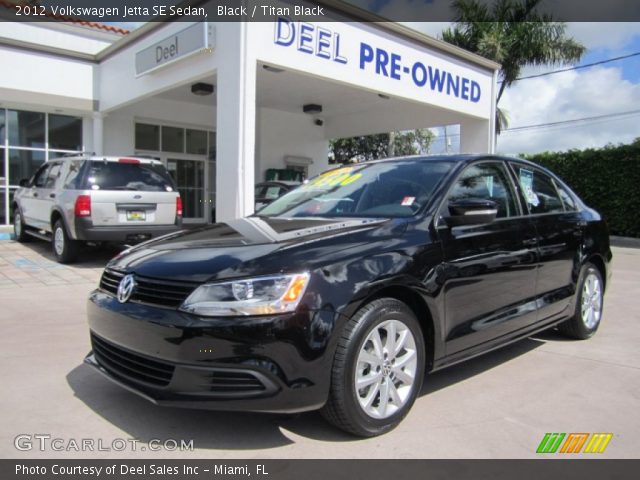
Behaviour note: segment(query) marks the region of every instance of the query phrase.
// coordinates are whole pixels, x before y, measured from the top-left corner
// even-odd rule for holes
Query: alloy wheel
[[[19,212],[16,212],[14,216],[14,229],[15,237],[18,238],[21,236],[22,230],[21,216]]]
[[[65,243],[64,232],[62,228],[58,228],[55,230],[54,237],[54,247],[56,254],[60,256],[63,254],[64,250]]]
[[[357,359],[355,379],[355,389],[358,401],[363,411],[372,418],[381,419],[390,417],[407,403],[415,383],[417,367],[417,360],[416,341],[410,329],[402,322],[398,320],[388,320],[375,326],[366,338],[362,345]]]
[[[589,273],[585,279],[583,286],[582,293],[581,315],[584,325],[591,330],[597,325],[600,320],[602,309],[602,288],[600,280],[595,274]]]

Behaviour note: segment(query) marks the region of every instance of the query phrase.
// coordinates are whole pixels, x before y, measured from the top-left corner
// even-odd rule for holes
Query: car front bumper
[[[331,367],[335,345],[332,333],[340,316],[328,311],[318,311],[256,317],[204,319],[175,310],[136,303],[122,303],[106,292],[97,289],[89,296],[88,315],[93,350],[84,358],[86,363],[114,382],[158,405],[219,410],[236,410],[290,413],[317,409],[323,406],[328,396]]]

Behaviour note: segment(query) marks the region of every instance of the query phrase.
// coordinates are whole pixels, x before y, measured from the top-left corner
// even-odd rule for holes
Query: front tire
[[[577,299],[574,315],[568,320],[559,325],[560,332],[569,337],[575,339],[583,340],[592,337],[596,332],[600,324],[603,308],[604,283],[600,272],[596,266],[591,263],[586,263],[582,269],[577,286],[578,290]]]
[[[52,249],[57,261],[64,264],[73,262],[77,258],[78,250],[78,242],[73,240],[69,237],[62,221],[58,220],[54,223],[52,239]]]
[[[26,226],[25,226],[19,207],[15,207],[14,216],[13,218],[14,222],[14,232],[15,238],[18,242],[23,243],[29,241],[31,237],[27,234],[25,230]]]
[[[385,433],[396,427],[407,414],[421,389],[425,366],[425,347],[421,328],[412,310],[405,304],[394,298],[382,298],[365,305],[349,320],[340,337],[334,359],[329,400],[320,412],[331,423],[341,429],[358,436],[371,437]]]

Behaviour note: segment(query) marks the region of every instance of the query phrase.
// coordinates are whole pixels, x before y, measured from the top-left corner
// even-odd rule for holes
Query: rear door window
[[[548,175],[536,169],[527,166],[517,165],[516,169],[520,185],[530,212],[533,214],[558,213],[564,211],[563,204],[552,180]]]
[[[85,184],[84,188],[95,190],[121,190],[144,191],[175,191],[175,186],[167,170],[161,165],[94,161],[90,161],[85,177]]]

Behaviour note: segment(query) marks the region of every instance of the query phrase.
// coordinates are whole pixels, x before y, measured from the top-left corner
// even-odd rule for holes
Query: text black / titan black
[[[91,293],[87,308],[93,350],[84,360],[114,382],[155,403],[168,406],[274,412],[295,412],[319,409],[330,422],[359,436],[382,434],[399,423],[411,407],[421,387],[425,372],[437,370],[555,326],[572,338],[585,339],[594,334],[600,323],[611,257],[607,224],[551,172],[524,160],[486,155],[399,158],[356,164],[326,172],[274,201],[254,216],[171,234],[124,251],[106,266],[99,288]]]

